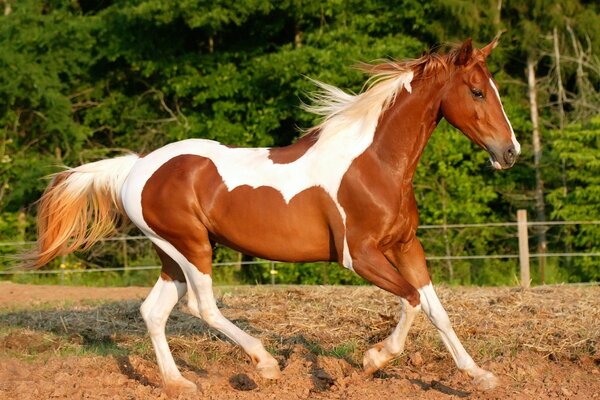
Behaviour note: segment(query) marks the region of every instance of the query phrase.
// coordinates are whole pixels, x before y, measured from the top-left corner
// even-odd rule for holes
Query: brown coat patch
[[[296,142],[288,146],[279,148],[270,148],[268,157],[276,164],[286,164],[291,163],[297,160],[305,154],[316,142],[318,140],[319,130],[314,130],[303,136]]]
[[[334,261],[341,260],[343,237],[343,224],[337,208],[328,194],[321,187],[311,187],[299,193],[287,204],[279,191],[270,187],[257,187],[241,186],[228,191],[213,162],[207,158],[194,155],[180,155],[168,161],[155,172],[145,185],[142,194],[142,208],[145,221],[157,234],[172,244],[196,266],[200,263],[206,273],[211,272],[205,259],[210,252],[208,239],[225,244],[244,253],[258,257],[292,262],[329,260]]]

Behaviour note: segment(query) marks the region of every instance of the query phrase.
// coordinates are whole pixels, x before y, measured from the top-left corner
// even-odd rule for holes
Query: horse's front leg
[[[442,340],[452,356],[458,368],[474,379],[474,384],[481,390],[492,389],[498,385],[498,379],[490,372],[479,367],[465,349],[458,338],[452,326],[448,316],[439,299],[433,287],[427,270],[424,252],[421,243],[416,238],[407,244],[391,248],[386,255],[397,268],[398,272],[412,285],[417,288],[420,295],[420,304],[423,311],[438,330]]]
[[[353,268],[357,274],[381,288],[399,296],[402,304],[402,313],[399,323],[390,336],[367,351],[363,359],[363,366],[366,374],[371,374],[384,366],[403,352],[405,341],[409,330],[415,317],[421,309],[419,292],[405,279],[375,245],[365,245],[359,251],[355,251],[353,255]]]
[[[400,355],[404,350],[405,342],[410,328],[413,322],[415,317],[421,309],[421,305],[413,306],[406,300],[401,297],[401,303],[402,307],[400,320],[390,336],[375,345],[364,354],[363,361],[364,372],[369,375],[382,368],[392,360]]]

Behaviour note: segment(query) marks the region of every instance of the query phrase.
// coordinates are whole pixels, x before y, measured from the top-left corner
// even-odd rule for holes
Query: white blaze
[[[502,111],[505,118],[510,128],[512,142],[515,148],[517,155],[520,154],[521,150],[521,146],[519,142],[517,140],[512,126],[509,119],[506,114],[502,104],[498,90],[494,83],[492,79],[490,77],[490,84],[494,91],[496,95],[501,106]]]

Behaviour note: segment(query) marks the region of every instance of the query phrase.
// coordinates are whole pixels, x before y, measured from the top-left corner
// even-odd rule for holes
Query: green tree
[[[522,160],[510,172],[492,173],[484,153],[444,123],[433,136],[416,175],[418,202],[424,224],[506,221],[521,207],[533,209],[536,184],[532,145],[527,143],[532,129],[525,71],[529,55],[535,61],[536,89],[545,154],[538,169],[543,172],[548,216],[557,219],[586,215],[593,194],[575,195],[572,186],[579,193],[593,193],[595,170],[583,166],[569,146],[579,142],[583,150],[591,149],[594,140],[574,137],[576,129],[595,132],[594,123],[586,122],[598,115],[598,70],[595,56],[600,49],[599,7],[594,2],[537,0],[532,2],[440,0],[434,2],[359,0],[289,0],[279,1],[122,0],[110,2],[36,0],[4,1],[0,25],[0,233],[2,240],[33,238],[33,204],[47,183],[42,177],[57,170],[59,164],[73,165],[112,156],[126,150],[144,153],[170,142],[191,137],[202,137],[240,146],[280,146],[295,141],[301,128],[307,128],[319,121],[298,106],[314,88],[306,75],[358,93],[366,78],[350,65],[385,57],[406,59],[445,42],[459,42],[470,36],[482,45],[503,29],[507,31],[488,63],[500,86],[506,111],[523,146]],[[509,231],[474,230],[421,231],[429,255],[516,253],[516,244]],[[433,262],[434,276],[460,283],[510,283],[515,262]],[[108,245],[88,256],[73,255],[73,263],[107,265],[123,263],[121,247]],[[294,281],[320,282],[324,273],[311,267],[300,272],[284,266],[278,278]],[[572,249],[595,249],[596,238],[576,230],[571,242]],[[588,267],[579,266],[573,278],[594,279],[594,259],[587,259]],[[131,248],[132,263],[148,262],[149,252],[136,245]],[[352,278],[332,267],[327,272],[332,282],[355,282]],[[218,253],[219,260],[235,261],[239,257],[232,252]],[[549,236],[550,246],[562,246],[563,238]],[[268,282],[270,272],[259,271]],[[593,151],[585,160],[593,164]],[[571,175],[575,166],[582,176]]]
[[[548,195],[548,199],[553,208],[552,217],[559,220],[584,221],[600,221],[600,166],[600,117],[596,117],[587,123],[579,123],[570,125],[562,131],[551,131],[549,136],[552,140],[553,151],[565,164],[566,175],[562,187],[555,188]],[[566,252],[600,252],[600,225],[580,225],[573,227],[569,227],[570,231],[563,239],[563,245]],[[564,266],[564,274],[572,281],[600,281],[600,264],[595,257],[583,257],[570,260]]]

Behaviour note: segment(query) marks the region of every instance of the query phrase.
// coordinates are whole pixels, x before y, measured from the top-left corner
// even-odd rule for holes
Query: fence
[[[520,285],[525,288],[530,286],[531,279],[530,260],[557,257],[600,257],[600,252],[545,252],[531,253],[529,244],[530,238],[530,228],[538,227],[565,226],[600,225],[600,221],[546,221],[540,222],[527,220],[527,214],[525,210],[519,210],[517,214],[517,222],[511,222],[468,224],[424,225],[419,226],[419,231],[440,230],[445,231],[453,229],[494,228],[517,228],[518,253],[502,254],[453,255],[448,252],[444,255],[432,255],[425,257],[429,261],[444,261],[448,262],[462,260],[490,260],[494,259],[505,260],[516,259],[519,264],[519,277]],[[63,276],[68,273],[113,272],[122,271],[127,272],[160,269],[160,264],[130,266],[128,253],[129,243],[142,240],[147,241],[146,236],[126,236],[104,239],[103,242],[119,242],[121,251],[122,267],[74,269],[65,270],[64,258],[60,269],[25,271],[0,270],[0,275],[29,274],[59,274]],[[275,284],[277,280],[278,266],[284,263],[273,261],[265,260],[215,262],[213,266],[252,266],[269,265],[270,284]],[[25,247],[35,242],[0,242],[0,249],[8,247]],[[327,283],[327,274],[325,270],[323,283]]]

